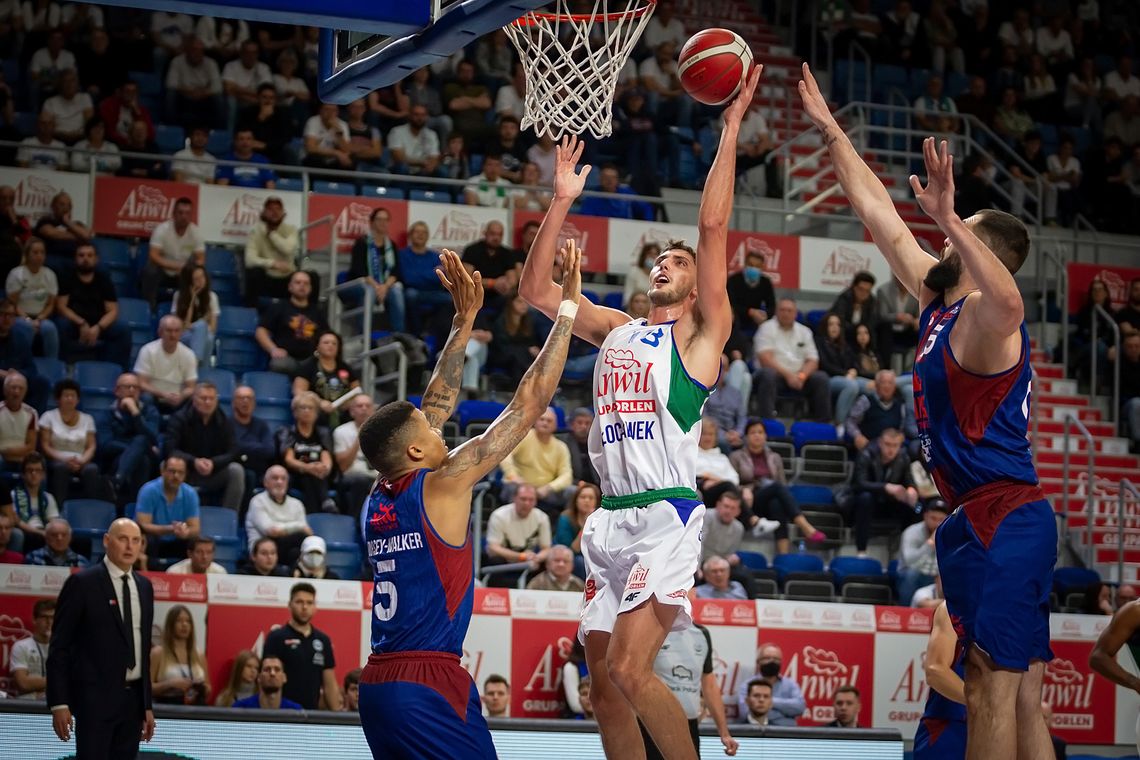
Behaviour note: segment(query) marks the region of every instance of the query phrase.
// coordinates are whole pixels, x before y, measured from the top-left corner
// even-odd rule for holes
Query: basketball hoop
[[[504,28],[520,55],[526,79],[522,128],[533,127],[537,135],[546,134],[556,140],[566,133],[582,134],[588,131],[597,139],[609,136],[612,130],[612,107],[619,74],[652,14],[657,0],[592,0],[593,12],[575,14],[571,8],[572,0],[555,0],[550,11],[530,11]]]

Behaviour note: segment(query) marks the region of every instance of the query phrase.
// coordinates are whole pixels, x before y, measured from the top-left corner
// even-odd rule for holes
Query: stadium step
[[[1107,436],[1108,437],[1114,436],[1116,432],[1115,427],[1112,423],[1090,421],[1084,423],[1086,427],[1094,438]],[[1039,433],[1063,436],[1065,426],[1063,421],[1054,419],[1046,419],[1043,417],[1038,424]],[[1080,438],[1080,435],[1073,429],[1073,435]]]
[[[1129,454],[1130,441],[1125,438],[1110,436],[1098,436],[1094,433],[1093,448],[1099,454],[1115,455],[1120,456]],[[1038,445],[1042,451],[1050,451],[1063,452],[1065,448],[1065,438],[1062,434],[1038,432]],[[1072,452],[1088,450],[1088,443],[1081,435],[1071,435],[1069,440],[1068,449]]]
[[[1075,415],[1081,422],[1092,421],[1100,421],[1103,413],[1100,409],[1090,407],[1086,405],[1073,405],[1044,402],[1039,399],[1040,409],[1042,419],[1050,419],[1063,421],[1068,414]]]
[[[1053,378],[1060,379],[1065,377],[1065,366],[1058,364],[1039,362],[1035,362],[1031,365],[1039,378]]]
[[[1101,458],[1097,457],[1094,466],[1095,476],[1115,486],[1123,477],[1135,478],[1137,474],[1137,465],[1133,463],[1124,467],[1101,465]],[[1052,478],[1059,480],[1063,479],[1063,465],[1060,460],[1061,454],[1056,452],[1039,452],[1039,458],[1057,456],[1057,462],[1039,462],[1037,468],[1039,479]],[[1071,481],[1087,470],[1087,460],[1082,453],[1071,458],[1069,469]]]
[[[1047,378],[1038,376],[1034,383],[1034,389],[1035,393],[1062,395],[1074,395],[1078,394],[1077,380],[1065,378]]]

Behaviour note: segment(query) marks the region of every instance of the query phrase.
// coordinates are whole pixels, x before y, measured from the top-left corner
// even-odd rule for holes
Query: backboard
[[[393,24],[386,30],[376,31],[376,26],[352,23],[335,28],[322,28],[320,40],[318,94],[323,102],[347,104],[379,88],[390,85],[406,77],[417,69],[448,57],[478,38],[514,21],[527,12],[547,4],[550,0],[380,0],[376,5],[390,7]],[[418,28],[409,31],[406,25],[396,23],[411,12],[423,12],[423,21]],[[299,0],[268,0],[272,2],[295,2]]]

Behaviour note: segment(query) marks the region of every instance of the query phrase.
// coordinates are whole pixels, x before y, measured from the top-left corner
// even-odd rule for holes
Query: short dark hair
[[[65,378],[56,382],[53,388],[53,397],[58,401],[66,391],[70,390],[75,392],[77,396],[81,396],[82,392],[80,384],[74,380],[69,378]]]
[[[523,232],[532,227],[537,228],[541,226],[539,221],[532,219],[524,223],[521,229]]]
[[[521,123],[519,118],[509,113],[505,113],[500,116],[499,121],[499,125],[510,122],[520,126]]]
[[[403,451],[402,445],[408,423],[417,407],[407,401],[395,401],[384,405],[374,412],[361,426],[358,436],[359,446],[367,461],[382,475],[392,474],[402,461]]]
[[[33,606],[33,618],[37,618],[42,616],[48,612],[54,612],[56,605],[56,599],[40,599],[35,602]]]
[[[305,582],[301,582],[293,585],[290,590],[289,600],[292,601],[295,596],[299,593],[307,593],[316,598],[316,589],[311,583]]]
[[[182,196],[177,199],[174,206],[187,205],[193,206],[193,201],[190,197]]]
[[[1003,211],[992,209],[982,209],[973,216],[978,220],[974,226],[974,231],[1011,273],[1016,274],[1027,259],[1030,247],[1030,241],[1028,231],[1024,223],[1013,215]]]
[[[259,665],[259,673],[263,669],[265,665],[268,660],[277,660],[281,665],[284,670],[284,663],[281,657],[274,655],[270,654],[262,655]]]
[[[851,285],[852,288],[857,285],[866,282],[873,286],[875,285],[876,281],[875,277],[869,272],[864,270],[855,273],[852,280]]]
[[[361,678],[362,670],[360,667],[347,672],[343,681],[343,687],[346,691],[350,685],[359,684]]]
[[[717,502],[719,502],[721,498],[728,497],[741,502],[743,498],[741,490],[733,485],[728,486],[717,496]]]
[[[499,674],[491,674],[484,680],[484,692],[487,686],[491,684],[498,683],[503,684],[509,691],[510,687],[509,681],[503,676]]]
[[[757,686],[762,686],[767,688],[771,692],[773,689],[772,685],[767,681],[759,677],[755,677],[748,681],[745,695],[750,694],[752,689]]]
[[[250,551],[251,557],[257,554],[261,545],[267,542],[275,546],[276,549],[276,543],[273,538],[266,536],[262,536],[254,541]]]
[[[767,434],[767,429],[764,420],[758,417],[753,417],[746,420],[744,431],[746,436],[750,432],[752,428],[758,425],[764,428]]]
[[[846,684],[838,687],[835,691],[833,697],[843,693],[850,693],[854,695],[856,699],[860,699],[861,695],[859,690],[855,685]]]
[[[215,545],[216,541],[213,537],[205,535],[199,535],[190,539],[187,543],[187,552],[188,554],[194,551],[199,545]]]
[[[663,251],[678,250],[688,253],[696,261],[696,250],[681,240],[670,240],[663,249]]]
[[[484,156],[484,163],[494,160],[495,161],[502,162],[502,155],[498,153],[489,153]]]
[[[256,91],[258,95],[267,90],[274,92],[276,95],[276,88],[274,84],[266,82],[263,82],[258,86]]]
[[[37,464],[46,469],[46,464],[44,456],[38,452],[32,451],[25,456],[21,465],[21,472],[25,472],[28,466],[31,465]]]

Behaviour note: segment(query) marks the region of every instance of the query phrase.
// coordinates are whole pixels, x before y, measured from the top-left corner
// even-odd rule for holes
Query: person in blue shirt
[[[249,697],[235,701],[231,707],[242,709],[276,709],[303,710],[300,704],[282,697],[282,689],[287,679],[281,659],[273,656],[267,656],[262,659],[257,679],[257,693]]]
[[[422,221],[416,221],[408,229],[408,246],[397,251],[397,261],[404,290],[405,308],[412,333],[419,335],[424,315],[444,307],[450,313],[452,305],[451,296],[443,286],[435,272],[440,263],[440,251],[428,247],[430,232],[428,225]]]
[[[588,196],[580,204],[579,213],[585,215],[625,219],[653,220],[654,214],[652,206],[646,202]],[[600,175],[600,192],[634,196],[635,192],[627,185],[620,183],[618,169],[612,164],[606,164],[602,168]]]
[[[802,691],[796,682],[789,677],[780,675],[782,667],[782,650],[774,643],[764,643],[757,651],[755,678],[759,678],[772,686],[772,706],[768,720],[770,725],[796,726],[796,719],[806,710],[806,703]],[[747,698],[749,685],[753,679],[749,679],[738,689],[738,715],[748,716]]]
[[[151,558],[180,558],[186,555],[188,540],[198,535],[200,528],[200,505],[198,493],[185,482],[187,465],[183,459],[172,455],[164,461],[161,476],[145,484],[140,490],[137,497],[136,520],[144,534],[148,537],[151,549],[148,553]]]
[[[274,189],[277,177],[274,171],[261,165],[269,165],[268,157],[253,151],[254,136],[251,129],[240,129],[235,133],[233,151],[221,157],[225,161],[240,161],[244,164],[223,164],[216,169],[215,180],[218,185],[232,185],[241,187]]]

